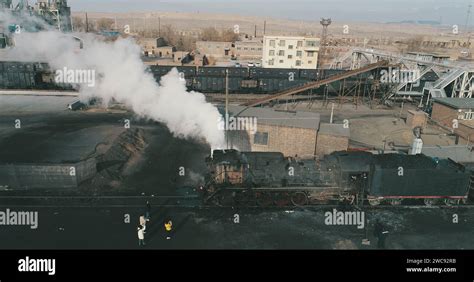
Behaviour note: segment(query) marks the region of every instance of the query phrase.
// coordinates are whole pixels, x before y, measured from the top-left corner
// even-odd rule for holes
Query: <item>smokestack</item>
[[[257,25],[255,25],[254,34],[254,38],[258,37],[257,36]]]
[[[414,155],[421,154],[423,146],[423,142],[421,138],[415,137],[417,138],[414,138],[411,151],[410,150],[410,155]]]
[[[266,21],[264,21],[264,24],[263,35],[267,34],[266,33]]]

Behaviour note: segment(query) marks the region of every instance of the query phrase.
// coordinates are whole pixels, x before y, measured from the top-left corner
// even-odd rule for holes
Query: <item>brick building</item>
[[[452,130],[456,134],[465,139],[470,140],[474,139],[474,98],[434,98],[431,116],[432,120]]]
[[[228,141],[233,148],[243,151],[272,152],[281,152],[286,156],[292,156],[307,157],[315,155],[316,149],[317,134],[320,122],[320,116],[318,113],[304,112],[286,112],[265,108],[250,108],[242,112],[245,108],[240,106],[229,106],[229,116],[233,117],[239,113],[238,117],[256,118],[256,128],[253,130],[233,130],[227,131]]]
[[[317,137],[316,151],[316,155],[322,157],[336,151],[344,151],[348,149],[349,143],[350,131],[349,127],[345,128],[343,124],[335,124],[321,123]]]
[[[231,42],[209,41],[197,41],[196,44],[196,48],[200,54],[202,54],[207,56],[211,56],[216,58],[220,58],[231,57],[233,54],[232,49],[233,51],[233,45],[235,45]]]

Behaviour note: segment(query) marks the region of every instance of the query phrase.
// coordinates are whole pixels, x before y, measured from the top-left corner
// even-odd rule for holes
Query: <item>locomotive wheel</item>
[[[369,205],[372,206],[376,206],[380,205],[381,201],[378,199],[368,199]]]
[[[285,193],[280,193],[276,194],[275,199],[275,204],[280,207],[289,206],[291,203],[291,198],[289,193],[283,192]]]
[[[402,204],[402,199],[398,198],[394,198],[396,199],[390,199],[389,202],[392,206],[398,206]]]
[[[448,199],[444,199],[444,202],[446,206],[452,206],[459,205],[460,201],[459,199],[452,199],[446,198]]]
[[[291,195],[291,201],[294,206],[302,206],[306,205],[308,201],[308,197],[307,197],[306,193],[299,191],[301,192],[296,192]]]
[[[424,204],[429,207],[430,207],[436,204],[437,202],[437,200],[435,199],[429,198],[425,198],[424,200]]]
[[[256,192],[257,204],[258,206],[265,207],[271,206],[273,203],[273,199],[270,193],[262,192],[258,192],[257,194]]]

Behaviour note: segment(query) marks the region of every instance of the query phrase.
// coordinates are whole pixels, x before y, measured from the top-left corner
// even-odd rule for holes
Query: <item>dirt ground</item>
[[[325,209],[276,211],[216,209],[165,209],[153,206],[151,220],[147,225],[146,249],[369,249],[377,249],[377,239],[373,235],[373,222],[379,218],[389,231],[386,243],[386,249],[474,249],[474,239],[471,235],[474,231],[474,209],[450,209],[446,208],[387,210],[367,211],[368,226],[367,230],[351,226],[326,226],[324,212],[331,210]],[[0,233],[0,249],[39,249],[43,248],[60,249],[131,249],[138,248],[136,225],[143,209],[121,207],[111,208],[35,208],[22,207],[22,210],[39,210],[39,228],[35,230],[24,227],[4,227],[5,231]],[[172,218],[175,227],[170,240],[166,240],[163,222],[165,218]],[[132,223],[125,223],[124,219],[126,214],[131,215]],[[362,239],[369,238],[370,245],[362,245]],[[453,214],[458,214],[459,222],[453,223]],[[235,214],[239,215],[240,223],[234,223]]]
[[[309,209],[271,210],[216,208],[183,208],[154,206],[152,212],[152,219],[147,228],[147,248],[171,249],[375,249],[377,240],[373,235],[373,224],[378,218],[388,229],[387,249],[474,249],[474,208],[391,208],[366,210],[367,229],[359,229],[354,226],[330,226],[325,224],[325,212],[331,211],[322,207]],[[109,140],[111,148],[120,137],[108,139],[103,127],[117,128],[125,117],[131,118],[145,144],[138,158],[133,157],[130,164],[136,164],[136,170],[132,165],[126,168],[126,174],[110,180],[119,182],[117,186],[109,185],[111,192],[118,192],[120,187],[128,187],[133,195],[177,195],[177,187],[193,184],[201,180],[204,169],[204,159],[209,153],[209,147],[198,142],[173,138],[163,125],[136,120],[127,113],[71,112],[64,109],[68,101],[63,98],[47,98],[33,101],[38,104],[35,109],[22,111],[32,103],[30,99],[22,98],[6,108],[0,108],[0,144],[8,144],[0,148],[0,155],[25,156],[36,152],[30,144],[38,145],[37,149],[52,148],[50,152],[58,159],[70,155],[75,143],[83,139],[88,140],[76,156],[81,156],[94,148],[96,143]],[[34,207],[24,203],[20,208],[1,204],[0,211],[9,207],[39,212],[39,228],[35,230],[24,227],[1,227],[5,232],[0,232],[0,249],[37,249],[42,248],[65,249],[92,249],[137,248],[136,224],[145,207],[137,207],[135,200],[132,205],[124,204],[111,207]],[[375,145],[380,142],[378,132],[410,132],[396,116],[397,110],[378,109],[374,111],[360,106],[356,111],[349,104],[336,111],[335,123],[347,118],[351,121],[351,135],[355,140]],[[166,240],[163,225],[164,218],[172,218],[175,228],[171,240]],[[396,135],[396,145],[409,142],[409,133]],[[310,110],[321,112],[323,122],[329,119],[329,109],[323,110],[316,107]],[[177,177],[180,166],[186,167],[187,177],[183,178]],[[14,120],[19,118],[23,123],[22,129],[12,128]],[[43,128],[48,128],[48,134],[34,135]],[[361,244],[363,239],[370,239],[370,245]],[[370,140],[364,139],[367,134],[376,134]],[[457,223],[453,223],[454,213],[459,218]],[[236,213],[240,223],[234,222]],[[123,221],[130,214],[130,222]]]

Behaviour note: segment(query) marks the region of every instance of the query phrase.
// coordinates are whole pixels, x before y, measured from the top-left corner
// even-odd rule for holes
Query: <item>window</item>
[[[269,44],[271,47],[275,47],[275,40],[270,40]]]
[[[297,51],[296,54],[297,57],[302,57],[302,51]]]
[[[308,64],[312,64],[312,61],[308,61]]]
[[[470,109],[469,111],[465,112],[463,118],[465,120],[473,120],[474,118],[474,111],[473,113]]]
[[[237,47],[237,50],[241,50],[241,47]]]
[[[306,41],[306,46],[309,47],[316,47],[317,45],[317,41]]]
[[[297,43],[297,47],[302,47],[303,45],[303,41],[298,41]]]
[[[258,48],[258,51],[262,51],[262,48]]]
[[[268,145],[268,133],[266,132],[258,132],[258,130],[255,134],[254,139],[254,144],[261,145]]]
[[[244,47],[244,50],[248,50],[248,48],[246,47]]]
[[[256,48],[252,48],[250,49],[254,51],[255,49]]]
[[[285,51],[283,50],[279,50],[278,55],[279,56],[284,56],[285,55]]]
[[[269,56],[274,56],[275,54],[275,50],[269,50]]]
[[[316,52],[308,51],[307,53],[307,57],[314,57],[314,53]]]
[[[289,45],[288,48],[289,49],[293,49],[293,45]]]
[[[288,59],[292,59],[294,57],[292,55],[288,55]]]
[[[296,60],[296,66],[301,66],[301,60]]]
[[[279,42],[279,46],[280,46],[284,47],[285,45],[285,40],[280,40]]]
[[[279,63],[283,64],[284,62],[284,60],[280,60]]]
[[[272,59],[268,61],[268,65],[273,66],[274,64],[274,59]]]

